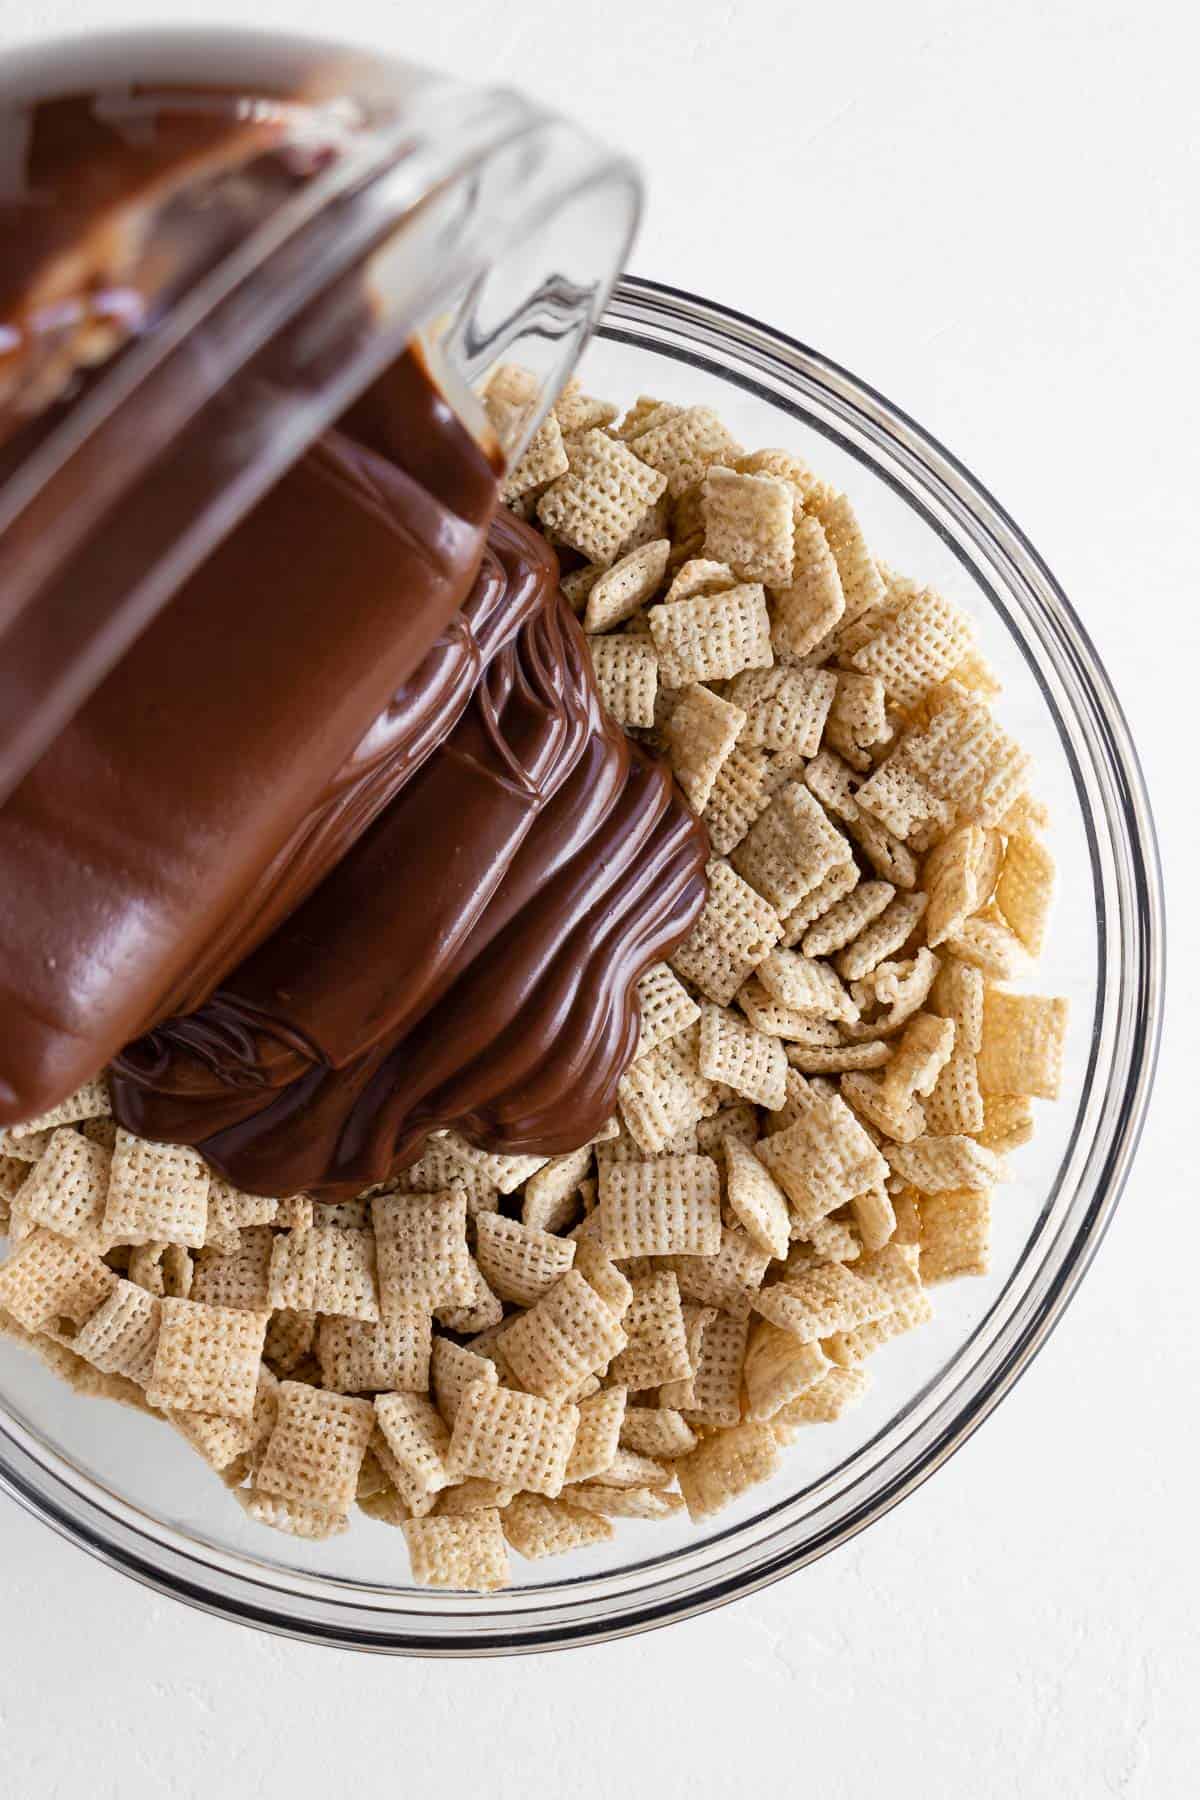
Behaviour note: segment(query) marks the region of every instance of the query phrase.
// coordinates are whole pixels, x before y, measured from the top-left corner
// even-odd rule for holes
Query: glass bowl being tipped
[[[938,1287],[935,1320],[878,1352],[866,1400],[839,1421],[800,1433],[775,1478],[705,1524],[619,1520],[611,1542],[561,1559],[513,1562],[513,1588],[486,1597],[412,1587],[398,1532],[362,1517],[344,1537],[309,1546],[250,1522],[179,1437],[139,1414],[77,1397],[20,1348],[0,1342],[0,1486],[66,1537],[146,1584],[227,1618],[318,1643],[428,1655],[495,1654],[570,1646],[639,1631],[713,1607],[798,1570],[871,1523],[933,1472],[983,1420],[1042,1346],[1088,1267],[1126,1180],[1151,1086],[1163,998],[1163,903],[1151,817],[1130,735],[1104,670],[1076,614],[1022,531],[958,461],[873,389],[785,334],[704,300],[641,280],[621,281],[580,371],[589,391],[628,404],[640,393],[713,406],[744,444],[792,448],[850,495],[874,549],[892,565],[956,598],[977,620],[981,649],[1004,681],[998,716],[1035,757],[1035,792],[1048,804],[1061,890],[1047,946],[1030,986],[1071,1000],[1063,1095],[1057,1104],[1038,1103],[1036,1138],[1011,1156],[1011,1180],[996,1197],[991,1275]]]

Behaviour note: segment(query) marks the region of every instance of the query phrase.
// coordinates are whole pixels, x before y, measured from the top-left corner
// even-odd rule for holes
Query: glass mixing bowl
[[[776,1478],[706,1525],[620,1521],[610,1544],[546,1563],[513,1560],[514,1588],[490,1597],[433,1592],[407,1586],[407,1558],[398,1532],[363,1518],[345,1537],[315,1546],[295,1543],[249,1521],[183,1442],[150,1418],[77,1397],[19,1348],[0,1344],[0,1485],[71,1541],[151,1587],[225,1617],[310,1641],[382,1651],[436,1655],[493,1654],[568,1646],[644,1630],[713,1607],[796,1571],[870,1524],[934,1471],[989,1413],[1047,1339],[1093,1257],[1128,1174],[1151,1086],[1163,996],[1163,906],[1152,822],[1134,748],[1107,677],[1075,612],[1020,529],[960,463],[882,396],[811,349],[756,321],[667,287],[630,279],[619,284],[581,371],[589,391],[628,402],[640,393],[715,406],[744,443],[792,447],[849,493],[880,556],[958,599],[977,619],[982,649],[1003,678],[1000,717],[1036,755],[1038,793],[1049,803],[1061,898],[1034,986],[1072,1001],[1064,1086],[1058,1105],[1039,1104],[1037,1137],[1011,1157],[1012,1180],[996,1196],[992,1274],[938,1288],[935,1321],[880,1351],[866,1401],[838,1422],[802,1433]]]

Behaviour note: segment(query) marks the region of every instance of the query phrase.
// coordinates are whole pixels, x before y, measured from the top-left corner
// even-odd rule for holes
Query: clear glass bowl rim
[[[606,1577],[579,1584],[581,1599],[548,1605],[546,1616],[506,1614],[503,1593],[490,1613],[454,1614],[451,1597],[430,1596],[430,1610],[391,1611],[360,1587],[297,1576],[289,1588],[257,1576],[249,1559],[220,1552],[144,1514],[46,1461],[23,1428],[0,1411],[0,1489],[68,1540],[145,1585],[217,1616],[315,1644],[409,1655],[464,1656],[544,1651],[623,1637],[706,1611],[785,1577],[859,1533],[921,1484],[976,1430],[1041,1349],[1077,1289],[1114,1213],[1136,1149],[1151,1091],[1161,1031],[1165,974],[1164,898],[1154,825],[1140,765],[1125,718],[1092,642],[1053,574],[1013,519],[958,459],[881,394],[821,353],[748,315],[646,278],[624,276],[616,286],[598,335],[689,360],[755,392],[754,366],[810,387],[891,457],[899,457],[966,531],[1040,619],[1039,636],[1065,689],[1109,831],[1102,843],[1084,806],[1097,886],[1103,864],[1116,917],[1100,917],[1110,1070],[1085,1180],[1075,1193],[1073,1230],[1038,1266],[1019,1306],[996,1331],[984,1377],[976,1367],[944,1397],[917,1431],[903,1438],[874,1465],[869,1490],[815,1531],[783,1527],[776,1542],[737,1544],[757,1523],[733,1528],[721,1571],[666,1576],[629,1595],[592,1595]],[[743,360],[738,371],[712,359],[732,347]],[[662,342],[657,332],[683,333],[687,344]],[[762,396],[778,405],[781,395],[763,386]],[[1067,746],[1076,769],[1079,743]]]

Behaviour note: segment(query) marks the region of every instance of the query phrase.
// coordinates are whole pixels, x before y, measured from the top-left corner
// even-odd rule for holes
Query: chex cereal
[[[144,1142],[115,1123],[103,1077],[47,1113],[0,1132],[0,1331],[26,1345],[82,1394],[106,1394],[166,1420],[233,1492],[252,1532],[266,1527],[317,1544],[362,1518],[404,1533],[414,1581],[486,1593],[509,1582],[508,1547],[521,1558],[592,1557],[626,1521],[702,1521],[776,1475],[786,1446],[808,1426],[834,1427],[862,1398],[891,1339],[923,1326],[944,1281],[986,1277],[1007,1168],[1064,1082],[1066,1002],[1026,990],[1051,925],[1055,865],[1033,765],[1000,721],[997,684],[956,601],[882,562],[853,500],[786,448],[743,446],[712,409],[641,395],[626,411],[572,382],[539,423],[535,376],[508,366],[490,380],[484,402],[501,444],[521,454],[504,475],[503,500],[551,538],[609,717],[665,759],[710,837],[706,903],[689,936],[637,981],[638,1037],[604,1130],[578,1148],[512,1152],[439,1130],[379,1189],[337,1199],[243,1194],[189,1148]]]

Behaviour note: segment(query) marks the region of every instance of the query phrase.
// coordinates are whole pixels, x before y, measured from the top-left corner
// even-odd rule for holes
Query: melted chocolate
[[[118,1117],[144,1135],[195,1144],[237,1184],[252,1191],[357,1191],[413,1159],[429,1131],[455,1125],[489,1148],[557,1153],[587,1139],[613,1111],[617,1082],[634,1050],[638,1026],[634,984],[691,926],[703,900],[706,839],[664,766],[645,756],[601,711],[582,634],[558,590],[554,552],[530,529],[503,515],[494,523],[484,569],[460,620],[479,650],[478,615],[506,621],[506,640],[490,657],[457,722],[423,763],[399,743],[395,754],[408,772],[398,797],[306,902],[195,1013],[160,1026],[119,1058],[113,1087]],[[457,638],[450,633],[417,678],[416,688]]]
[[[391,369],[372,398],[396,420],[388,456],[338,430],[328,433],[196,572],[59,735],[0,812],[0,1124],[43,1111],[101,1067],[130,1037],[160,1019],[193,1006],[314,887],[394,793],[405,772],[391,748],[411,738],[414,716],[436,730],[456,682],[448,646],[428,687],[392,698],[454,616],[476,573],[496,495],[495,471],[411,356]]]
[[[538,534],[496,510],[497,470],[410,353],[401,359],[236,527],[144,630],[0,805],[0,1125],[46,1110],[115,1057],[114,1104],[120,1122],[153,1138],[196,1144],[241,1187],[266,1193],[355,1191],[411,1161],[430,1131],[453,1124],[488,1148],[556,1153],[586,1140],[609,1114],[637,1037],[636,979],[687,933],[703,901],[707,838],[669,776],[602,714],[582,634],[560,594],[555,556]],[[0,484],[31,454],[128,339],[338,149],[307,124],[300,146],[289,130],[289,103],[338,86],[302,44],[244,107],[219,39],[179,39],[175,76],[151,39],[29,63],[5,107],[24,176],[0,205]],[[56,664],[25,660],[9,677],[26,696],[50,686]],[[43,705],[43,743],[61,717]]]

